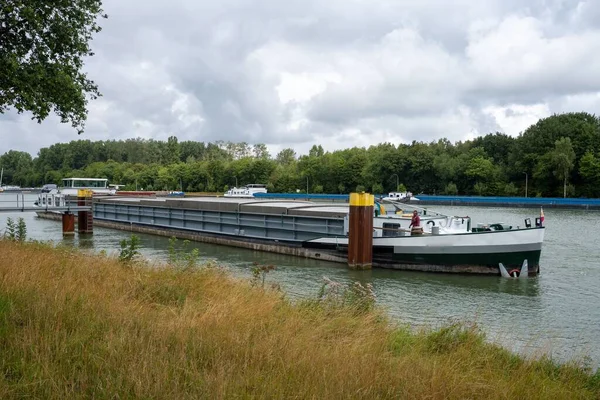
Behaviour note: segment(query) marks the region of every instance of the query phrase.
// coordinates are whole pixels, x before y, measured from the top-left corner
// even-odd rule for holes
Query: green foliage
[[[184,190],[190,192],[222,192],[236,184],[262,183],[267,185],[269,192],[306,192],[321,193],[347,194],[352,191],[388,192],[439,193],[469,195],[523,195],[525,191],[525,177],[527,173],[529,194],[554,197],[566,193],[575,196],[600,196],[600,121],[594,116],[582,113],[556,115],[539,121],[516,139],[497,132],[470,141],[453,143],[445,139],[429,143],[416,142],[405,144],[382,143],[368,147],[326,151],[321,145],[314,145],[307,154],[298,156],[292,148],[281,150],[273,160],[264,144],[222,142],[206,143],[189,141],[179,142],[174,135],[166,141],[131,139],[123,141],[99,141],[79,140],[68,143],[58,143],[41,150],[34,160],[27,153],[11,150],[0,157],[0,165],[5,168],[3,183],[25,186],[38,186],[44,183],[60,183],[61,179],[70,175],[82,175],[108,178],[111,183],[125,185],[127,189],[162,190]]]
[[[95,20],[104,17],[101,0],[91,0],[83,1],[67,0],[51,2],[43,0],[4,0],[0,9],[0,70],[2,74],[0,81],[0,115],[13,106],[19,114],[28,110],[39,123],[53,111],[58,115],[63,123],[69,123],[81,133],[87,114],[88,94],[93,100],[100,95],[97,87],[82,70],[85,58],[94,55],[89,45],[94,34],[102,30]]]
[[[481,196],[485,195],[487,190],[487,186],[484,183],[478,182],[474,185],[474,190],[477,195]]]
[[[173,237],[169,239],[168,256],[168,261],[170,265],[184,269],[190,269],[198,266],[200,255],[199,251],[196,247],[190,250],[190,241],[185,239],[180,247],[177,238]]]
[[[26,239],[27,233],[27,229],[26,224],[23,218],[19,217],[16,223],[11,217],[7,217],[7,222],[6,229],[4,235],[5,238],[11,241],[24,242]]]
[[[518,196],[519,194],[519,188],[517,188],[515,184],[511,182],[508,182],[504,187],[504,193],[502,193],[506,196]]]
[[[279,152],[276,157],[276,161],[281,164],[284,165],[289,165],[293,164],[296,160],[296,153],[293,149],[289,148],[286,148]]]
[[[550,159],[554,168],[554,175],[564,182],[564,197],[566,197],[567,185],[569,174],[573,168],[576,157],[570,138],[566,137],[562,137],[556,141],[554,150],[550,153],[551,155]]]
[[[141,246],[141,242],[138,236],[132,234],[129,240],[123,239],[120,243],[121,250],[118,258],[120,262],[127,264],[133,262],[136,258],[140,256],[140,252],[138,250]]]
[[[458,194],[458,190],[457,186],[453,182],[449,182],[446,186],[444,190],[444,193],[447,195],[456,195]]]
[[[580,162],[579,173],[585,183],[586,187],[586,191],[590,197],[600,197],[600,160],[595,156],[593,152],[589,151],[581,158]]]
[[[491,180],[494,171],[494,167],[490,159],[486,158],[482,156],[477,156],[469,161],[467,168],[465,172],[466,176],[474,179],[477,181],[487,181]]]
[[[473,147],[479,147],[483,149],[487,155],[493,158],[495,163],[505,165],[509,164],[509,157],[514,147],[516,142],[515,138],[502,133],[497,132],[494,134],[490,134],[477,138],[473,140]]]

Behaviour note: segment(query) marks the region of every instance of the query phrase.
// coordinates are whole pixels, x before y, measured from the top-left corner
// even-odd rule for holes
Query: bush
[[[504,195],[507,196],[517,196],[519,193],[519,189],[513,184],[515,183],[509,182],[511,183],[507,183],[504,188]]]
[[[251,267],[252,277],[251,284],[256,287],[260,281],[261,287],[264,288],[266,276],[269,272],[275,269],[275,265],[262,265],[254,261],[252,269]]]
[[[447,195],[457,195],[458,193],[458,189],[456,184],[452,182],[451,182],[446,185],[444,192]]]
[[[26,240],[27,230],[26,224],[23,218],[21,217],[18,218],[18,222],[15,223],[11,217],[7,217],[7,224],[5,232],[4,237],[12,241],[24,242]]]
[[[383,185],[379,183],[376,183],[372,185],[372,193],[375,194],[383,194],[384,192],[384,190]]]
[[[477,195],[481,196],[485,195],[487,190],[487,186],[484,183],[478,182],[474,185],[474,190]]]
[[[169,253],[168,260],[170,265],[177,267],[185,269],[196,267],[198,264],[199,256],[200,258],[199,250],[196,248],[189,250],[190,240],[184,240],[181,248],[176,248],[177,244],[177,240],[175,237],[171,237],[169,241]]]
[[[130,263],[134,261],[140,254],[138,250],[141,246],[140,238],[132,234],[130,240],[124,239],[120,242],[121,250],[120,249],[119,260],[123,263]]]

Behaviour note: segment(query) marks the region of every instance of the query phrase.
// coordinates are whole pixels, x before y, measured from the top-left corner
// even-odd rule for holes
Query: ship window
[[[383,237],[392,237],[399,236],[399,230],[401,226],[397,223],[384,223],[383,226]]]

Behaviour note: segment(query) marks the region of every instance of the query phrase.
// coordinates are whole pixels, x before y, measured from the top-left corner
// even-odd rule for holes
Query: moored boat
[[[410,192],[389,192],[387,196],[383,197],[382,200],[391,201],[419,201],[419,199],[413,196],[414,195]]]
[[[224,197],[247,198],[254,197],[254,194],[259,193],[267,193],[266,185],[260,184],[248,184],[243,187],[239,188],[235,187],[227,191],[224,195]]]
[[[86,190],[91,191],[94,196],[99,196],[114,195],[117,190],[108,186],[108,179],[100,178],[66,178],[62,180],[62,187],[52,184],[45,184],[34,205],[41,207],[46,207],[49,205],[63,205],[76,198],[80,190]]]
[[[165,198],[148,199],[111,197],[102,197],[94,202],[94,219],[116,228],[133,229],[137,226],[141,232],[152,232],[160,234],[187,235],[195,240],[342,262],[347,254],[349,228],[349,204],[332,204],[303,201],[262,200],[254,198]],[[537,218],[534,227],[528,218],[520,228],[501,223],[473,225],[468,216],[449,216],[415,207],[423,230],[416,234],[410,226],[413,214],[405,212],[410,205],[399,203],[392,207],[379,204],[373,215],[373,266],[394,269],[462,273],[500,274],[499,263],[511,270],[520,267],[527,259],[529,275],[535,275],[539,270],[539,263],[544,236],[543,220]]]

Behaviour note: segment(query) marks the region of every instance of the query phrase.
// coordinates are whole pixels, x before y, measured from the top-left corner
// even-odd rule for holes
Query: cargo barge
[[[185,238],[200,241],[338,262],[347,262],[349,225],[349,204],[246,198],[140,198],[110,196],[93,199],[94,225]],[[535,226],[525,220],[523,229],[499,224],[472,227],[470,218],[420,212],[423,233],[419,235],[411,234],[409,227],[411,215],[406,213],[408,205],[375,203],[373,209],[372,266],[404,270],[455,273],[471,273],[500,275],[499,263],[503,263],[509,271],[517,271],[527,259],[529,275],[537,275],[544,233],[543,223],[537,220]],[[39,216],[48,217],[48,213],[39,212]]]

